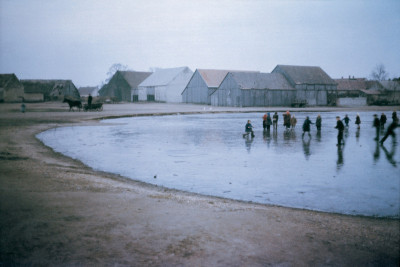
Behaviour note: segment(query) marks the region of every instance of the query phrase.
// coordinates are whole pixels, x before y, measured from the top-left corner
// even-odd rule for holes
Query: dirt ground
[[[69,112],[65,104],[53,102],[49,103],[27,104],[27,112],[23,114],[19,111],[19,104],[0,103],[0,266],[30,265],[37,266],[238,266],[398,266],[400,221],[396,219],[389,219],[349,216],[249,203],[192,194],[149,185],[112,174],[94,171],[81,163],[53,151],[35,138],[35,134],[50,128],[74,124],[79,125],[97,124],[100,117],[137,116],[147,114],[198,112],[235,112],[266,111],[266,108],[220,108],[200,105],[170,104],[121,104],[105,105],[103,112]],[[399,107],[367,107],[362,109],[391,111]],[[312,108],[306,110],[327,111],[333,108]],[[270,111],[283,111],[287,108],[271,108]]]

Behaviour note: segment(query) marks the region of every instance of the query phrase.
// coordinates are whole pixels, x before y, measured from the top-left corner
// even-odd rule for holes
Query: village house
[[[216,91],[227,74],[228,74],[229,70],[203,69],[196,69],[188,83],[182,93],[182,102],[187,103],[206,104],[211,105],[211,95]]]
[[[26,102],[56,101],[63,100],[64,97],[72,99],[80,99],[80,94],[76,87],[71,80],[20,80],[24,87],[24,97]]]
[[[367,88],[367,80],[364,78],[356,78],[348,77],[350,78],[333,79],[337,84],[337,95],[336,106],[363,106],[367,105],[367,101],[369,93],[370,92],[366,92]]]
[[[182,93],[193,74],[193,72],[187,67],[180,67],[176,68],[158,69],[141,83],[138,87],[138,92],[132,92],[132,95],[137,95],[138,101],[152,101],[163,102],[178,103],[182,102],[181,92]]]
[[[134,94],[132,98],[132,91],[137,92],[138,86],[143,81],[153,73],[149,72],[125,71],[117,71],[110,80],[110,81],[101,88],[98,93],[100,97],[109,98],[113,101],[125,101],[129,102],[133,101],[137,101],[137,96],[136,99]]]
[[[0,102],[20,102],[23,100],[24,94],[24,87],[20,81],[15,74],[0,74]]]
[[[323,105],[336,105],[337,85],[335,81],[329,77],[329,75],[319,67],[315,66],[304,66],[282,65],[277,65],[271,73],[281,73],[296,90],[296,97],[295,102],[306,102],[308,106]]]
[[[278,73],[237,72],[229,72],[224,79],[218,88],[211,96],[211,104],[215,106],[234,106],[241,107],[264,106],[290,106],[296,97],[296,91],[285,78],[282,74]]]

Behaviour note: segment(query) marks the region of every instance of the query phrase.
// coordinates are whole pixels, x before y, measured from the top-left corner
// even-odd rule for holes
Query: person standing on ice
[[[272,121],[270,113],[267,113],[266,123],[266,127],[268,132],[270,131],[270,126],[272,125]]]
[[[343,122],[341,121],[339,116],[336,117],[337,123],[335,128],[338,129],[337,142],[337,146],[340,146],[343,140],[343,132],[345,127],[344,126]],[[344,145],[344,142],[343,143]]]
[[[385,114],[383,112],[380,117],[380,125],[381,129],[384,129],[384,126],[387,120],[387,118]]]
[[[253,130],[253,127],[250,120],[248,120],[246,125],[245,126],[245,132],[247,133],[243,134],[243,136],[244,138],[247,134],[247,137],[250,133],[252,138],[255,137]]]
[[[360,119],[359,113],[357,113],[355,124],[357,124],[357,129],[360,129],[361,120]]]
[[[276,130],[277,130],[278,121],[279,117],[276,111],[273,116],[273,129]]]
[[[284,119],[284,123],[283,124],[286,128],[287,129],[288,129],[290,128],[290,124],[291,116],[289,111],[285,111],[287,112],[283,114]]]
[[[303,138],[305,133],[307,132],[308,133],[309,137],[311,137],[310,130],[310,125],[313,124],[309,118],[308,116],[307,116],[303,124],[303,131],[302,138]]]
[[[346,114],[343,120],[345,123],[347,128],[349,125],[349,123],[350,119],[347,114]]]
[[[263,126],[264,132],[266,130],[267,126],[267,118],[268,116],[266,112],[263,117]]]
[[[316,125],[318,133],[319,131],[320,133],[322,124],[322,119],[320,115],[321,114],[318,114],[315,125]]]
[[[380,120],[378,118],[377,114],[372,115],[374,116],[373,127],[377,128],[376,129],[376,136],[374,140],[377,141],[379,140],[380,124]]]
[[[293,115],[290,121],[290,123],[293,130],[295,128],[297,123],[297,119],[296,119],[295,115]]]

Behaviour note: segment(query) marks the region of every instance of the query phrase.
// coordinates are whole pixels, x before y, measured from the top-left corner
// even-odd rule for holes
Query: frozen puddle
[[[399,217],[400,188],[399,165],[399,147],[389,137],[384,146],[379,146],[374,140],[375,131],[372,125],[373,112],[360,112],[362,124],[359,132],[354,124],[355,113],[348,113],[351,120],[349,129],[345,133],[346,146],[341,150],[336,147],[335,115],[343,117],[345,113],[322,112],[322,132],[318,135],[314,124],[311,130],[311,139],[306,135],[303,141],[301,127],[306,115],[314,122],[318,113],[294,113],[298,120],[297,128],[289,133],[282,127],[283,117],[280,111],[278,131],[263,134],[262,123],[262,113],[187,115],[123,118],[103,121],[101,126],[83,126],[55,128],[39,134],[38,138],[56,151],[81,161],[94,169],[118,174],[134,179],[157,185],[203,194],[248,201],[315,210],[348,214]],[[254,139],[242,138],[244,126],[248,119],[252,120],[256,135]],[[391,112],[386,112],[389,122],[391,121]]]

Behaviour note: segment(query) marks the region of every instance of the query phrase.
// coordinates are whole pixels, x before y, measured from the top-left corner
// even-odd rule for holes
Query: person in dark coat
[[[276,111],[273,116],[273,129],[276,130],[277,130],[278,121],[279,117]]]
[[[378,118],[377,114],[374,114],[373,127],[377,128],[376,129],[376,136],[374,140],[378,141],[379,140],[380,124],[380,120]]]
[[[347,128],[349,125],[349,123],[350,119],[347,114],[346,114],[344,118],[343,119],[344,123],[345,122]]]
[[[291,123],[290,125],[291,116],[289,111],[285,111],[287,112],[283,114],[284,119],[284,123],[282,124],[287,128],[285,129],[289,129],[291,125]]]
[[[398,126],[399,119],[398,118],[396,112],[393,112],[392,117],[393,121],[392,122],[389,126],[386,132],[384,137],[380,140],[380,143],[383,144],[386,139],[387,139],[390,134],[395,142],[395,139],[396,135],[394,131]]]
[[[251,134],[252,139],[254,137],[255,137],[253,130],[253,127],[250,120],[248,120],[247,124],[245,126],[245,132],[247,133],[243,134],[243,138],[244,137],[247,135]]]
[[[359,114],[357,113],[355,124],[357,124],[357,128],[360,129],[360,126],[361,122]]]
[[[272,121],[270,113],[267,113],[266,124],[267,131],[270,131],[270,126],[272,125]]]
[[[93,99],[91,95],[92,94],[89,94],[88,99],[88,106],[90,110],[92,103],[92,99]]]
[[[304,136],[305,132],[307,132],[309,136],[310,137],[311,137],[310,130],[310,125],[313,124],[309,118],[308,116],[307,116],[303,124],[303,130],[302,139]]]
[[[337,116],[336,119],[337,119],[337,123],[335,128],[338,129],[337,142],[337,146],[340,146],[343,140],[343,132],[345,127],[344,126],[343,122],[341,121],[339,116]],[[343,143],[344,145],[344,142]]]
[[[384,129],[384,126],[387,120],[387,118],[385,114],[383,112],[380,117],[380,125],[381,129]]]
[[[322,118],[321,118],[320,114],[318,114],[315,125],[316,125],[318,133],[320,131],[321,131],[322,122]]]

